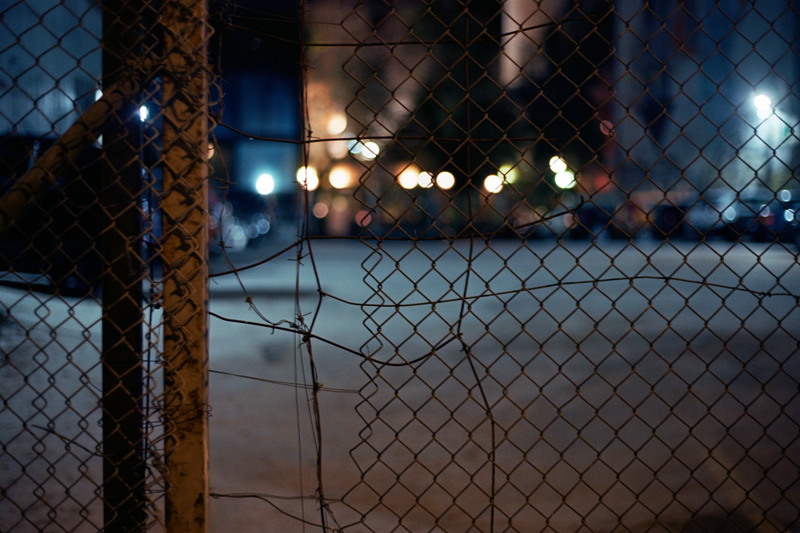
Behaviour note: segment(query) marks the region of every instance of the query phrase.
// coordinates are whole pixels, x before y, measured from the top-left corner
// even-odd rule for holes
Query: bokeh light
[[[517,167],[513,167],[510,165],[503,165],[498,168],[498,172],[501,177],[503,177],[504,181],[508,183],[514,183],[517,178],[519,173]]]
[[[763,94],[759,94],[754,97],[754,103],[757,110],[758,118],[765,119],[772,114],[772,105],[771,101],[769,97]]]
[[[328,179],[330,184],[335,188],[340,189],[351,187],[353,185],[354,179],[353,173],[349,167],[345,165],[337,165],[331,169]]]
[[[331,135],[338,135],[344,132],[347,126],[347,119],[345,115],[340,113],[334,113],[329,119],[326,126],[327,132]]]
[[[419,172],[412,167],[408,167],[399,174],[398,179],[398,184],[405,189],[412,189],[418,185],[419,176]]]
[[[439,173],[436,177],[436,182],[437,186],[443,189],[447,190],[452,188],[455,184],[455,176],[451,173],[446,171]]]
[[[562,158],[558,156],[553,156],[549,161],[549,167],[553,172],[557,174],[566,171],[568,167],[567,166],[566,161]]]
[[[422,188],[428,188],[432,187],[434,183],[434,179],[432,174],[428,172],[420,172],[417,177],[417,181],[418,185]]]
[[[312,212],[315,217],[320,219],[326,217],[329,212],[329,207],[327,203],[320,201],[313,205]]]
[[[259,175],[256,181],[256,191],[261,195],[267,195],[274,191],[275,183],[274,178],[269,174],[266,173]]]
[[[486,191],[490,193],[497,193],[501,191],[503,187],[503,179],[496,175],[490,175],[485,178],[483,186]]]
[[[297,172],[296,177],[299,184],[308,190],[312,191],[318,188],[319,184],[319,179],[317,171],[314,167],[300,167]]]
[[[574,173],[567,170],[561,171],[563,172],[558,172],[555,176],[555,182],[557,186],[563,189],[568,189],[574,187],[576,184]]]
[[[376,142],[369,141],[364,144],[361,150],[361,155],[364,159],[371,160],[376,158],[379,153],[380,149]]]

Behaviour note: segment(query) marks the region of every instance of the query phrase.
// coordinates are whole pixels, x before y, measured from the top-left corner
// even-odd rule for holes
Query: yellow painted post
[[[166,531],[177,533],[208,532],[208,380],[207,311],[208,291],[207,278],[207,155],[208,132],[207,114],[208,82],[206,65],[207,13],[206,2],[193,0],[166,0],[162,8],[164,59],[162,74],[163,114],[163,254],[164,284],[163,288],[165,392]]]

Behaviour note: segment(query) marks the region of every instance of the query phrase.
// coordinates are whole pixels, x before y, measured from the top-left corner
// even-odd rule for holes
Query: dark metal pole
[[[135,97],[127,100],[118,112],[110,117],[103,134],[104,165],[103,188],[100,199],[104,210],[104,226],[102,232],[103,273],[102,282],[102,343],[103,475],[104,529],[106,533],[145,531],[145,478],[143,416],[142,407],[142,276],[143,270],[140,236],[142,224],[139,198],[142,190],[142,170],[139,156],[141,129]],[[140,0],[103,0],[103,87],[108,88],[121,79],[131,75],[130,68],[137,59],[136,50],[139,39]]]

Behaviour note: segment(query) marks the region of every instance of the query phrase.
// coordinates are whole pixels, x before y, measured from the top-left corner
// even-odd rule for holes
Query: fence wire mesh
[[[3,197],[0,201],[2,433],[0,521],[4,530],[188,530],[190,522],[215,531],[793,531],[800,522],[800,363],[797,147],[800,6],[794,1],[439,0],[264,2],[241,0],[187,2],[3,2],[0,50]],[[205,278],[211,269],[210,402],[204,396]],[[216,96],[208,97],[209,64],[220,81]],[[206,100],[217,127],[206,145]],[[205,454],[211,445],[210,488]]]
[[[174,384],[185,364],[180,355],[188,344],[197,360],[203,358],[204,331],[182,316],[181,308],[204,296],[206,251],[206,180],[195,177],[207,167],[207,132],[195,137],[196,122],[206,123],[207,92],[191,80],[210,78],[203,53],[206,27],[207,13],[183,2],[65,0],[42,2],[3,2],[0,6],[0,136],[2,229],[0,234],[2,374],[0,528],[4,531],[140,531],[163,528],[170,521],[170,500],[177,487],[186,487],[175,472],[185,472],[177,459],[185,446],[181,437],[190,415],[205,421],[206,405],[198,406],[191,383]],[[203,455],[193,454],[196,470],[203,472]],[[180,43],[169,32],[182,31]],[[197,511],[183,511],[184,520]]]
[[[322,231],[357,234],[368,251],[361,264],[368,294],[358,301],[369,336],[360,348],[365,379],[357,409],[363,420],[361,440],[351,451],[360,478],[341,498],[369,531],[792,530],[798,521],[797,298],[797,4],[792,2],[506,2],[378,2],[309,4],[308,141],[329,137],[329,142],[309,144],[306,162],[332,185],[307,194],[307,209],[327,223]],[[355,180],[345,184],[339,154],[346,155]],[[334,227],[337,208],[350,227]],[[346,114],[347,128],[336,128],[337,112]]]

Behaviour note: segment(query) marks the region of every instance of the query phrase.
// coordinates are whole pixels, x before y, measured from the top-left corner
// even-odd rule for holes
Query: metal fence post
[[[104,182],[101,198],[106,222],[102,238],[103,267],[102,292],[103,322],[102,333],[103,479],[103,490],[105,531],[111,533],[145,531],[145,479],[143,417],[141,402],[143,387],[142,362],[142,279],[144,266],[141,257],[141,213],[139,202],[142,186],[142,171],[139,156],[141,127],[138,119],[136,97],[132,94],[110,118],[104,131]],[[136,58],[136,49],[139,37],[139,1],[105,0],[103,5],[103,86],[106,91],[122,77],[129,75],[129,69]]]
[[[208,529],[208,430],[207,407],[208,384],[207,311],[207,202],[207,111],[208,80],[206,74],[207,10],[205,1],[167,0],[162,9],[164,60],[162,75],[163,110],[163,191],[164,333],[166,453],[166,527],[169,532],[200,532]]]

